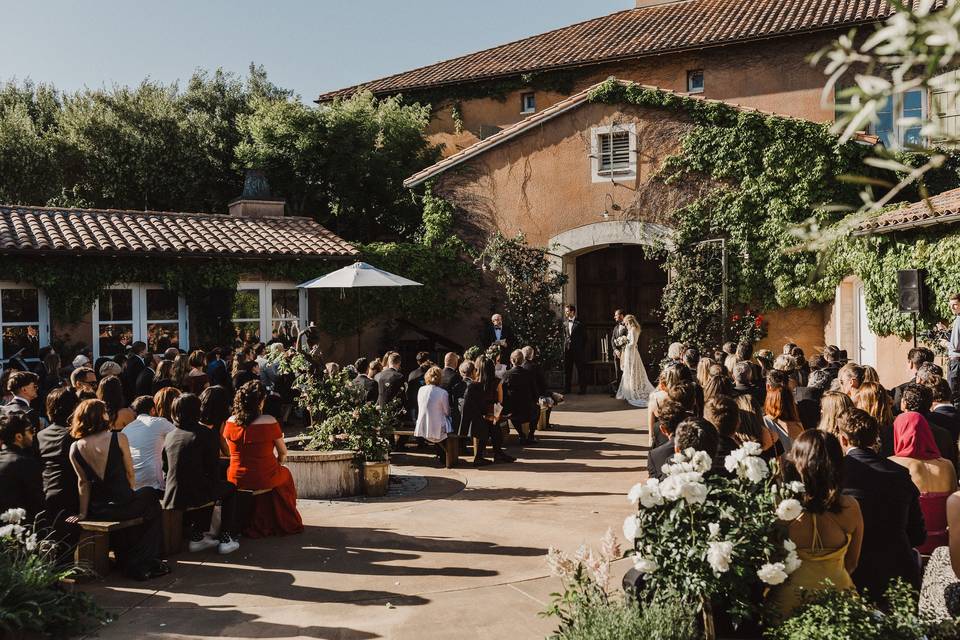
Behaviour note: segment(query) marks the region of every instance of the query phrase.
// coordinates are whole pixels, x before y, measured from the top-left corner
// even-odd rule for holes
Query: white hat
[[[74,368],[78,368],[83,367],[89,365],[90,361],[84,354],[79,354],[73,359],[72,364]]]

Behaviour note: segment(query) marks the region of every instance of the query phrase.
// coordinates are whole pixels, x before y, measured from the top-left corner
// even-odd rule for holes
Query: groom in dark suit
[[[564,346],[564,367],[565,371],[564,386],[564,393],[569,394],[571,389],[573,368],[577,368],[577,377],[581,395],[586,393],[586,381],[585,377],[586,361],[586,336],[585,329],[577,318],[576,305],[568,304],[565,308],[564,333],[565,337]]]
[[[616,393],[619,388],[623,375],[623,371],[621,363],[622,354],[621,349],[616,343],[618,339],[628,336],[628,331],[623,323],[624,313],[620,308],[614,311],[613,317],[615,324],[610,334],[609,343],[610,353],[613,353],[616,375],[615,380],[611,381],[611,397],[615,397]]]

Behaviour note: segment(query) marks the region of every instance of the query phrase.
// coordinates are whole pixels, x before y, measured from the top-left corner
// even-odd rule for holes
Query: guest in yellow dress
[[[857,500],[841,494],[842,449],[836,437],[824,431],[814,429],[803,432],[795,441],[784,468],[785,480],[790,481],[799,480],[805,485],[805,493],[801,499],[803,512],[788,525],[788,536],[796,545],[801,564],[783,583],[771,589],[767,602],[782,618],[788,617],[794,609],[802,603],[802,592],[827,588],[842,590],[855,588],[850,575],[857,566],[863,535],[863,520]]]

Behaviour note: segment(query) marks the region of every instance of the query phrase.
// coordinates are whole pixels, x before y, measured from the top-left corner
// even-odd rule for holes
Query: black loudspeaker
[[[923,314],[926,310],[926,293],[924,279],[926,273],[922,270],[913,269],[897,271],[899,308],[901,312],[906,312]]]

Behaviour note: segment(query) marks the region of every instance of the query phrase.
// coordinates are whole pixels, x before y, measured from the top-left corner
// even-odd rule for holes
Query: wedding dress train
[[[632,328],[628,332],[628,343],[622,348],[620,361],[623,372],[622,380],[616,395],[618,399],[626,400],[631,405],[642,408],[647,407],[649,396],[656,389],[648,378],[643,362],[638,349],[640,333],[638,329]]]

